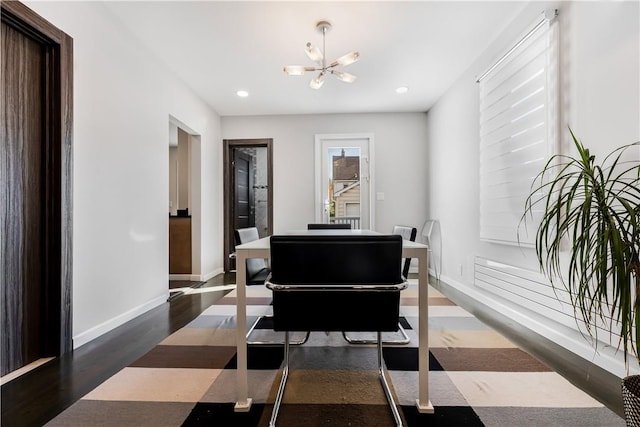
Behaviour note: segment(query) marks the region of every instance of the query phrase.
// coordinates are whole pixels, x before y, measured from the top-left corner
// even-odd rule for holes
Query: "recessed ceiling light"
[[[243,90],[239,90],[236,92],[237,96],[242,97],[248,97],[249,93],[247,91]]]
[[[400,86],[402,87],[398,87],[395,91],[399,94],[403,94],[407,92],[408,92],[409,88],[406,86]]]

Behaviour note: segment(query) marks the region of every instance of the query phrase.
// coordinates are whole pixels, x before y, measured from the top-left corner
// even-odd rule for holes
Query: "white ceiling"
[[[442,95],[523,8],[527,2],[444,1],[374,2],[352,1],[335,2],[211,1],[112,1],[103,3],[121,23],[222,116],[247,115],[370,112],[425,112]],[[313,65],[303,51],[308,41],[317,46],[322,46],[322,37],[315,27],[318,20],[329,20],[333,26],[326,36],[327,59],[332,60],[352,50],[360,51],[360,61],[342,69],[359,77],[349,85],[330,75],[320,91],[308,88],[312,75],[288,76],[282,70],[284,65]],[[401,96],[394,90],[403,84],[411,89]],[[247,90],[250,97],[240,99],[235,92],[240,89]]]

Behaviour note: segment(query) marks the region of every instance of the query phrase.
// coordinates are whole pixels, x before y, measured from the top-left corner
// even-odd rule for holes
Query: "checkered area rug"
[[[429,289],[430,398],[435,408],[435,414],[418,414],[414,403],[418,393],[417,304],[417,283],[413,280],[401,299],[401,321],[412,341],[407,345],[385,346],[383,353],[389,376],[405,426],[625,426],[624,420],[445,297],[433,288]],[[281,346],[248,346],[249,389],[254,403],[249,413],[236,413],[233,409],[236,393],[235,366],[235,294],[234,290],[205,311],[188,325],[170,336],[144,356],[109,379],[50,422],[49,426],[268,426],[281,373],[283,351]],[[291,347],[290,374],[277,426],[391,426],[395,425],[376,372],[377,355],[375,346],[350,345],[337,333],[313,332],[307,344]],[[259,316],[270,312],[270,292],[262,286],[248,287],[248,325]],[[267,322],[251,336],[253,340],[282,340],[282,335],[269,330]]]

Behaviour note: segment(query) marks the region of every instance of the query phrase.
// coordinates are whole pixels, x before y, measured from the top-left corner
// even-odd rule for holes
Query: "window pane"
[[[361,153],[360,148],[348,147],[330,147],[328,153],[331,160],[329,163],[329,179],[328,198],[330,205],[330,217],[329,221],[335,223],[351,223],[354,229],[360,228],[360,208],[361,200],[360,161]]]

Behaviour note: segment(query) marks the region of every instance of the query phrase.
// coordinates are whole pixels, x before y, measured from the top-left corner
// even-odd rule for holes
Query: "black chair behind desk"
[[[256,258],[246,259],[246,285],[263,285],[268,276],[270,271],[265,260]],[[236,245],[248,243],[254,241],[259,240],[259,234],[256,227],[247,227],[249,228],[235,229],[235,241]]]
[[[401,274],[402,238],[396,235],[303,235],[280,236],[271,236],[271,276],[266,285],[273,293],[274,330],[285,332],[283,373],[269,426],[275,426],[289,371],[289,332],[294,331],[360,331],[377,332],[378,371],[381,382],[397,425],[402,425],[398,411],[385,377],[381,333],[398,330],[400,299],[400,291],[408,286]]]
[[[409,226],[395,225],[393,228],[392,234],[396,234],[401,235],[403,239],[408,241],[415,242],[416,237],[417,233],[417,228]],[[411,260],[409,257],[404,260],[403,274],[405,278],[408,278]]]
[[[352,228],[350,223],[334,223],[330,224],[320,223],[309,223],[307,227],[308,230],[337,230],[335,229],[349,230]]]
[[[401,236],[403,240],[415,241],[417,233],[417,229],[414,227],[396,225],[393,229],[392,234]],[[409,343],[410,339],[402,325],[398,324],[398,329],[400,337],[396,339],[387,339],[383,340],[383,344],[400,344],[405,345]],[[372,344],[376,343],[376,339],[364,338],[354,338],[352,333],[351,337],[346,330],[343,334],[344,339],[351,344]],[[408,274],[410,266],[411,260],[410,258],[405,258],[404,260],[402,273],[404,278],[408,278]]]
[[[254,258],[246,259],[246,286],[260,285],[264,285],[271,271],[265,259]],[[249,228],[236,229],[234,234],[236,245],[244,244],[260,239],[257,227],[247,227]],[[282,341],[250,341],[249,338],[252,334],[260,322],[272,318],[272,316],[264,315],[258,317],[252,325],[246,335],[247,344],[260,345],[267,345],[282,344]],[[305,343],[309,335],[308,333],[302,340],[292,343],[297,345]]]

